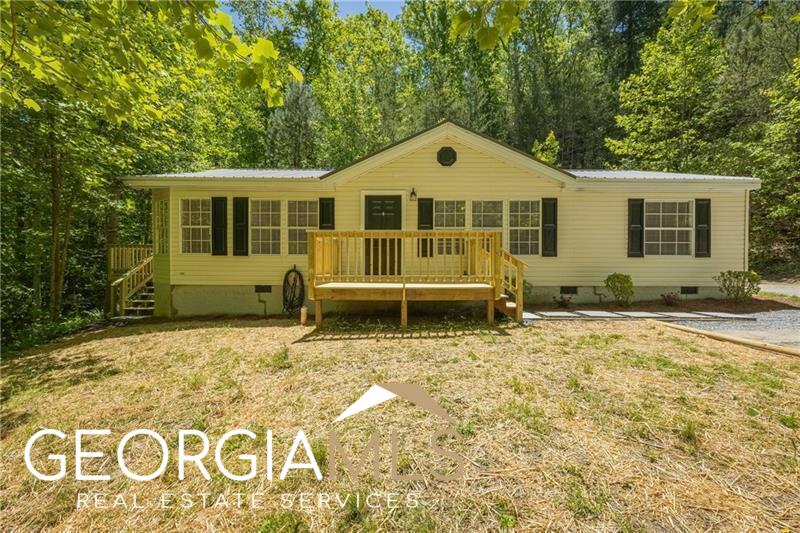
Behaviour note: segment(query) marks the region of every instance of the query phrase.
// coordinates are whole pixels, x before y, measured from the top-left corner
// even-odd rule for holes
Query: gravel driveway
[[[676,323],[695,328],[710,331],[714,331],[739,337],[792,347],[800,349],[800,310],[781,310],[755,313],[744,316],[755,317],[755,321],[732,320],[712,321],[681,321]]]
[[[788,296],[793,296],[800,297],[800,283],[792,282],[794,283],[786,282],[763,282],[759,285],[762,291]]]

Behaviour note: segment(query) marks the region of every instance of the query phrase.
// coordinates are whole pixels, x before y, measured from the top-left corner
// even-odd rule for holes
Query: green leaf
[[[263,62],[264,59],[277,59],[278,53],[273,44],[269,39],[259,38],[253,47],[252,60],[257,63]]]
[[[481,49],[492,49],[496,44],[498,37],[498,32],[497,28],[489,27],[484,27],[479,30],[476,35],[476,38]]]
[[[233,22],[231,17],[226,13],[220,10],[215,12],[215,23],[219,26],[226,30],[229,34],[233,33]]]
[[[210,59],[213,55],[213,50],[209,41],[204,37],[199,37],[195,42],[195,49],[198,55],[202,59]]]
[[[241,87],[246,88],[255,86],[258,80],[257,74],[253,68],[249,66],[246,66],[239,71],[237,75],[237,79]]]
[[[25,106],[38,112],[41,111],[41,106],[35,101],[30,98],[24,98],[23,102]]]
[[[302,83],[303,81],[303,75],[299,69],[288,63],[287,67],[289,71],[297,82]]]

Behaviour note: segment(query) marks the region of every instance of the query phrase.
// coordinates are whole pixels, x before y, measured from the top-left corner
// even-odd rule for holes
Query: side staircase
[[[495,300],[494,304],[496,310],[515,320],[519,323],[523,323],[524,301],[524,275],[526,264],[518,258],[504,249],[501,250],[502,264],[501,270],[502,280],[502,292],[499,298]]]
[[[155,308],[153,277],[153,260],[152,247],[148,245],[128,245],[126,246],[110,246],[108,250],[108,273],[110,297],[110,316],[152,316]]]
[[[124,308],[124,314],[127,316],[152,316],[155,308],[154,289],[152,281],[148,281],[141,290],[128,300],[127,304]]]

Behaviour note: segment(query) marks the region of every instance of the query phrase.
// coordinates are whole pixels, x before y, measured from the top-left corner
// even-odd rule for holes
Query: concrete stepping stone
[[[734,319],[745,320],[749,320],[753,321],[757,319],[754,317],[724,312],[698,312],[698,314],[711,317],[718,318]]]
[[[704,318],[702,315],[696,313],[684,312],[662,312],[661,314],[668,317],[673,318],[691,319]]]
[[[523,311],[523,320],[542,320],[542,317],[534,313],[529,312],[525,311],[524,313]]]
[[[596,318],[624,318],[619,314],[615,313],[606,311],[594,310],[589,310],[585,311],[575,311],[579,314],[587,317]]]
[[[571,312],[561,311],[551,311],[547,312],[538,312],[538,314],[546,318],[579,318],[579,315]]]
[[[650,312],[632,311],[626,311],[622,312],[618,312],[618,314],[628,317],[635,318],[661,318],[665,317],[662,314]]]

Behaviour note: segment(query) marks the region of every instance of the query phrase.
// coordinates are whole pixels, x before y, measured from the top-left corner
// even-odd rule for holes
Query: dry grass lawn
[[[420,322],[405,334],[394,325],[333,323],[323,334],[287,321],[225,320],[212,321],[152,322],[82,334],[5,361],[2,366],[2,519],[4,529],[111,530],[319,530],[576,530],[800,530],[800,360],[672,331],[651,322],[550,322],[526,328],[511,325],[488,328],[479,324]],[[294,472],[286,481],[267,482],[262,475],[248,482],[229,482],[210,464],[211,482],[191,471],[187,480],[178,481],[174,454],[163,477],[138,484],[123,476],[115,465],[115,445],[123,434],[135,428],[151,428],[165,437],[174,452],[179,428],[202,429],[214,443],[224,432],[238,427],[252,429],[260,438],[231,441],[224,453],[232,470],[241,469],[237,454],[253,451],[263,460],[266,430],[274,430],[277,471],[297,430],[303,427],[324,465],[324,440],[333,419],[373,383],[408,382],[419,384],[459,421],[458,434],[445,443],[467,459],[464,480],[439,483],[430,473],[453,468],[446,458],[429,454],[420,443],[444,423],[407,402],[392,401],[346,421],[338,428],[345,446],[357,451],[374,428],[399,432],[406,445],[400,453],[399,471],[421,474],[421,480],[390,482],[383,477],[317,482],[308,471]],[[34,449],[34,464],[53,471],[46,454],[68,452],[68,477],[60,482],[34,480],[22,462],[27,438],[42,427],[61,429],[69,438],[76,428],[110,428],[113,437],[92,437],[89,448],[104,450],[110,457],[87,461],[87,470],[111,474],[109,482],[75,482],[72,440],[47,439]],[[376,510],[352,503],[287,511],[281,508],[279,494],[338,493],[342,498],[373,492],[419,493],[419,507]],[[264,493],[263,508],[212,506],[156,508],[148,500],[162,494],[234,495]],[[75,509],[76,493],[92,491],[138,497],[144,509]],[[128,464],[144,473],[158,465],[155,445],[138,440],[127,449]]]

